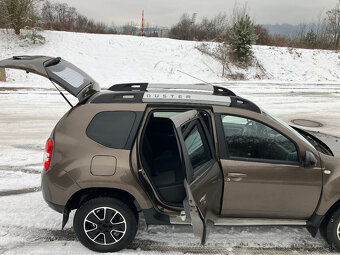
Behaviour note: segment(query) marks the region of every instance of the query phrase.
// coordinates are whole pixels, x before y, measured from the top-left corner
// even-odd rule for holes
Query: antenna
[[[200,81],[206,83],[204,84],[208,84],[214,86],[213,84],[205,81],[194,76],[184,72],[180,70],[177,70],[177,71],[186,75]]]

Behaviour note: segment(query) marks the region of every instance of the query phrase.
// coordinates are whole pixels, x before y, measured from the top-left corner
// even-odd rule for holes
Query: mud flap
[[[62,230],[63,230],[69,219],[69,216],[70,210],[65,208],[63,211],[63,215],[62,226]]]
[[[206,241],[206,223],[199,210],[194,200],[188,184],[186,180],[185,179],[184,183],[187,195],[187,198],[183,201],[183,205],[186,213],[187,218],[191,218],[191,223],[193,230],[194,235],[200,238],[201,240],[201,244],[204,245]]]
[[[316,213],[312,213],[314,214],[308,219],[306,226],[307,229],[312,236],[313,237],[315,237],[318,231],[321,224],[325,217],[324,215],[317,215]]]

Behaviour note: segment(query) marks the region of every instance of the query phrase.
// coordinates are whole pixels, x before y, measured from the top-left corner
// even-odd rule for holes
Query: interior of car
[[[249,158],[269,160],[292,162],[298,162],[298,155],[296,146],[291,140],[272,128],[264,124],[251,119],[234,116],[230,116],[223,116],[222,121],[227,146],[229,155],[232,158]]]
[[[162,199],[171,204],[181,204],[186,196],[184,186],[184,171],[182,168],[179,151],[175,134],[172,123],[166,113],[162,114],[161,112],[154,112],[150,114],[142,139],[142,157],[141,157],[143,166],[149,178]]]
[[[182,165],[178,144],[172,122],[170,118],[175,115],[184,111],[182,109],[178,111],[154,111],[150,113],[142,135],[141,144],[141,161],[144,169],[160,198],[164,202],[170,205],[181,205],[186,196],[184,185],[185,170]],[[204,111],[200,111],[200,115],[211,133],[211,122],[209,114]]]

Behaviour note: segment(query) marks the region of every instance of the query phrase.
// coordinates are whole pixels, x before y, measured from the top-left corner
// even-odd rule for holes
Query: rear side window
[[[125,148],[136,118],[136,113],[131,111],[108,111],[99,113],[93,118],[88,127],[86,131],[88,137],[97,142],[103,145],[108,147],[117,149],[121,149]]]

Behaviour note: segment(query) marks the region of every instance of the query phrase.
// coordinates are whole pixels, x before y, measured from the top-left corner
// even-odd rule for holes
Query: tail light
[[[53,147],[53,141],[50,139],[48,139],[46,143],[44,157],[44,170],[48,170],[50,163],[52,155]]]

